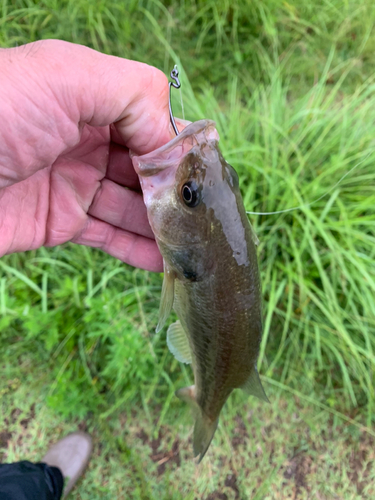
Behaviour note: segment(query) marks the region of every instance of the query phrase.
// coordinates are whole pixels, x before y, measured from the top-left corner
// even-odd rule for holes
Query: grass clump
[[[324,70],[331,48],[336,47],[333,64],[326,80],[328,86],[336,83],[347,68],[352,67],[346,85],[351,91],[366,80],[375,64],[374,5],[371,0],[355,1],[297,0],[287,2],[252,0],[193,0],[189,1],[163,0],[128,0],[107,2],[103,0],[15,0],[11,2],[4,0],[0,11],[1,21],[0,43],[4,46],[13,46],[44,38],[58,38],[87,45],[101,51],[150,63],[169,73],[175,62],[166,48],[171,47],[183,63],[195,89],[199,89],[208,83],[215,86],[218,97],[225,93],[227,83],[233,75],[238,75],[242,86],[253,92],[260,82],[269,83],[269,68],[276,65],[293,84],[293,93],[302,94],[316,82]]]
[[[323,79],[304,97],[290,102],[287,89],[277,79],[271,87],[260,87],[245,109],[239,108],[236,123],[238,130],[222,127],[225,138],[225,156],[239,171],[242,182],[245,204],[253,212],[274,212],[300,206],[298,210],[272,215],[251,216],[261,241],[260,255],[266,306],[265,332],[259,361],[265,361],[269,373],[276,371],[291,385],[302,366],[305,387],[328,394],[339,393],[341,386],[340,404],[344,407],[369,405],[368,424],[372,421],[375,322],[373,294],[375,284],[374,239],[374,141],[373,86],[371,81],[357,90],[356,94],[337,100],[338,85],[327,94]],[[342,178],[353,168],[352,175]],[[276,353],[271,360],[270,353]]]
[[[345,498],[367,500],[373,498],[375,473],[373,455],[374,437],[364,433],[356,426],[334,422],[329,412],[311,412],[311,406],[298,397],[282,397],[270,388],[271,406],[255,402],[250,407],[243,404],[242,398],[234,397],[225,408],[222,420],[226,425],[219,425],[214,444],[204,461],[197,467],[191,459],[191,438],[186,422],[173,404],[169,411],[174,421],[160,425],[156,433],[154,423],[149,421],[143,409],[123,407],[116,417],[94,422],[86,419],[68,421],[45,406],[43,398],[44,390],[39,378],[33,374],[27,376],[22,382],[13,380],[1,401],[1,410],[8,423],[6,432],[0,432],[0,460],[15,461],[26,457],[38,462],[50,443],[78,427],[91,433],[94,441],[94,454],[83,479],[71,494],[72,499],[80,500],[126,498],[138,499],[191,500],[202,497],[206,500],[237,499],[282,499]],[[1,448],[3,440],[9,443],[5,450]],[[16,376],[18,368],[8,375]]]

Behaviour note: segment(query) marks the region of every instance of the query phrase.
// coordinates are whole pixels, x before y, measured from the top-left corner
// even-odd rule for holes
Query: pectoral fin
[[[250,375],[245,383],[241,388],[246,394],[252,395],[264,401],[270,403],[266,395],[260,380],[258,372],[255,364],[253,369]]]
[[[158,326],[157,324],[156,333],[157,333],[162,329],[170,313],[173,305],[174,297],[174,279],[175,279],[173,271],[169,270],[167,265],[164,261],[164,276],[162,288]]]
[[[176,321],[176,322],[169,326],[167,333],[167,344],[170,351],[175,357],[179,361],[183,363],[190,364],[192,363],[191,351],[187,337],[181,325],[180,321]]]

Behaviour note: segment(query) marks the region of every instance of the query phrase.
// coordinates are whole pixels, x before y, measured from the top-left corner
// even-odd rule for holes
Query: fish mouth
[[[195,146],[205,142],[216,142],[220,139],[214,121],[205,119],[190,123],[173,139],[163,146],[147,154],[139,156],[130,151],[130,155],[136,173],[140,176],[147,177],[155,174],[173,164],[184,156]]]

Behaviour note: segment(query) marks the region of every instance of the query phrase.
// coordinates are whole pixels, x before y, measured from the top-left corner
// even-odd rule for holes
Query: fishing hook
[[[175,65],[170,74],[171,79],[175,81],[173,82],[169,82],[169,108],[170,120],[177,137],[179,134],[179,132],[176,125],[175,120],[173,116],[171,101],[171,88],[172,86],[177,89],[179,89],[181,85],[181,84],[178,77],[179,73],[177,66],[178,65]]]

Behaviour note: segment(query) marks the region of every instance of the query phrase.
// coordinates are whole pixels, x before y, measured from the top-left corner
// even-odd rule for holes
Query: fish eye
[[[199,204],[200,200],[200,194],[199,189],[195,181],[189,181],[182,186],[181,194],[184,202],[187,206],[192,208],[197,206]]]

